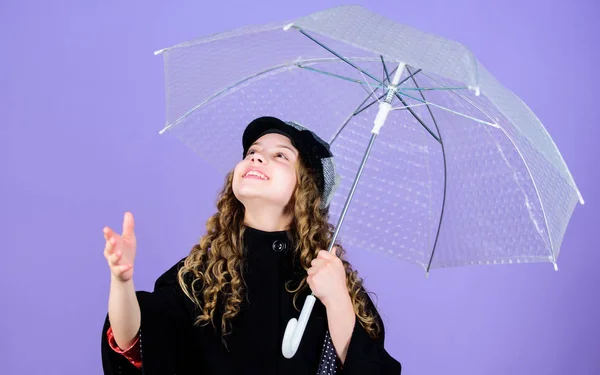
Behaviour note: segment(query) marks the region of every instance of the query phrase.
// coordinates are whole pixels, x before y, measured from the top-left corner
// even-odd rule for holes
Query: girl
[[[122,235],[118,235],[109,228],[103,228],[106,244],[104,251],[111,273],[108,313],[102,334],[102,360],[105,374],[354,374],[400,374],[401,365],[384,350],[384,327],[375,307],[362,286],[362,281],[343,256],[343,249],[337,245],[338,256],[325,251],[334,232],[328,221],[328,205],[335,186],[333,160],[329,146],[312,132],[293,122],[285,122],[273,117],[261,117],[251,122],[245,129],[242,140],[243,158],[228,175],[217,204],[218,211],[207,222],[206,233],[185,257],[157,279],[153,292],[135,291],[132,279],[136,246],[133,217],[129,212],[124,215]],[[304,300],[312,291],[317,299],[297,353],[288,360],[281,353],[282,339],[288,320],[298,317]]]

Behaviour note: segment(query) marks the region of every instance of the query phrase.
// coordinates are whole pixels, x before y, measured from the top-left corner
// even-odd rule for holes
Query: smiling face
[[[282,211],[291,199],[296,183],[296,165],[299,156],[297,151],[292,144],[289,138],[280,134],[270,133],[261,137],[249,148],[245,158],[236,165],[232,185],[233,191],[237,199],[247,208],[251,205],[256,208],[262,206],[271,208],[280,207]]]

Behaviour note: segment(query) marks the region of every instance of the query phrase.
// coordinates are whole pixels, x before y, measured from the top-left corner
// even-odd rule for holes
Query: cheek
[[[239,183],[240,175],[240,171],[242,170],[243,166],[243,162],[241,162],[237,164],[233,172],[234,173],[232,181],[232,187],[234,192]]]
[[[293,194],[294,191],[296,186],[297,180],[296,174],[293,172],[289,175],[288,179],[289,183],[287,187],[287,191],[291,194]]]

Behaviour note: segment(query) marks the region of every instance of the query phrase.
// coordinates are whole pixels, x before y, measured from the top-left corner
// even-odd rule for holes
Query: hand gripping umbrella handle
[[[310,315],[316,300],[315,296],[311,294],[306,299],[298,320],[294,318],[290,319],[286,327],[282,343],[282,353],[286,359],[292,358],[295,354],[299,346],[308,321]]]

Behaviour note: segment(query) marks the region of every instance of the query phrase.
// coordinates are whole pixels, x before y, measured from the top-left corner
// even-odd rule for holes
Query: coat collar
[[[279,258],[293,251],[293,242],[291,238],[291,234],[287,231],[265,231],[246,226],[244,236],[245,253],[248,258],[253,258],[272,257]]]

